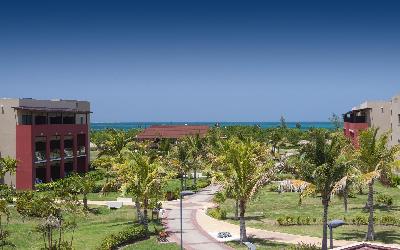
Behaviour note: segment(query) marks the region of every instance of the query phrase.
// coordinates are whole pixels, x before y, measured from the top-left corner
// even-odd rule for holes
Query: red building
[[[60,100],[6,99],[0,99],[2,109],[0,113],[0,124],[2,128],[0,132],[0,151],[3,156],[8,155],[18,160],[18,164],[16,175],[7,175],[3,181],[8,184],[15,185],[17,189],[33,189],[35,184],[48,182],[62,178],[72,172],[84,173],[88,171],[89,159],[89,135],[90,113],[90,104],[84,101]]]
[[[353,143],[357,148],[358,144],[358,137],[361,131],[367,129],[371,127],[379,128],[378,133],[381,134],[390,130],[391,128],[391,116],[393,112],[391,102],[389,101],[367,101],[356,107],[355,107],[350,111],[343,115],[344,123],[344,135],[351,139]]]

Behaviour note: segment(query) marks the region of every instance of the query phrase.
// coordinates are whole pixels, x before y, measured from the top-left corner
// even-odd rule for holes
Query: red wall
[[[16,158],[18,161],[18,166],[16,172],[16,185],[17,189],[32,189],[33,181],[34,180],[33,175],[33,151],[32,130],[32,126],[28,125],[17,125],[16,136]]]
[[[344,132],[345,136],[351,139],[354,146],[358,147],[358,137],[360,133],[360,131],[368,129],[368,123],[353,123],[345,122],[344,125]],[[353,132],[352,134],[350,131],[351,129]]]
[[[33,153],[34,155],[34,142],[36,136],[46,136],[47,144],[46,142],[47,148],[47,171],[46,181],[50,181],[51,171],[49,158],[50,154],[50,143],[51,137],[57,135],[61,137],[61,156],[62,160],[60,161],[61,167],[61,177],[64,176],[63,158],[64,140],[64,136],[71,135],[74,137],[74,169],[76,172],[77,166],[77,160],[76,156],[77,144],[77,134],[86,134],[85,146],[86,150],[85,167],[85,172],[88,172],[89,154],[90,149],[89,144],[88,125],[79,125],[63,124],[57,125],[17,125],[16,132],[16,157],[19,162],[17,169],[17,189],[33,189],[35,179],[34,162]]]

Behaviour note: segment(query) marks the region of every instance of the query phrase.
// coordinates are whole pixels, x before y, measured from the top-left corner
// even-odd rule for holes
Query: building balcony
[[[85,146],[79,146],[77,152],[77,156],[86,156],[86,150]]]
[[[58,149],[51,151],[50,154],[50,160],[54,161],[55,160],[61,160],[61,151]]]
[[[367,117],[365,116],[353,116],[347,117],[349,116],[344,116],[344,122],[353,123],[367,123]]]
[[[64,148],[64,158],[68,159],[69,158],[73,158],[74,154],[73,156],[73,149],[71,148]]]
[[[46,162],[47,160],[46,156],[46,152],[44,151],[35,151],[34,155],[34,159],[35,163],[37,163]]]

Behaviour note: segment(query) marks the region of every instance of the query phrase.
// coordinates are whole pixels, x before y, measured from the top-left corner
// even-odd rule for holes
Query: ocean
[[[121,123],[115,122],[117,123],[91,123],[91,129],[96,130],[100,130],[108,128],[121,129],[146,128],[152,125],[204,125],[214,126],[218,122],[119,122]],[[280,122],[219,122],[221,127],[228,126],[259,126],[262,128],[269,128],[278,127],[280,124]],[[320,128],[333,129],[333,124],[330,122],[299,122],[302,129],[316,128]],[[287,126],[290,128],[295,128],[297,122],[286,122]]]

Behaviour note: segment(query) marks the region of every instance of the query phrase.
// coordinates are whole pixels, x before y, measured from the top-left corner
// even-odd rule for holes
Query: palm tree
[[[17,160],[11,157],[7,156],[6,157],[0,158],[0,176],[1,178],[5,176],[6,173],[13,174],[15,174],[17,168],[18,162]],[[12,182],[11,185],[12,187]]]
[[[201,165],[201,161],[205,154],[205,142],[203,138],[201,138],[199,134],[194,135],[196,136],[191,136],[186,138],[189,148],[190,155],[192,160],[194,176],[193,183],[196,188],[197,182],[196,184],[197,178],[197,170]]]
[[[188,141],[183,140],[178,142],[172,154],[173,161],[173,165],[175,165],[176,166],[180,176],[181,176],[181,188],[182,190],[187,188],[186,182],[186,178],[183,177],[187,175],[190,169],[190,158],[191,156],[189,150],[189,146],[187,142]],[[183,178],[184,180],[184,188],[183,185]]]
[[[378,137],[378,128],[369,128],[369,129],[361,132],[359,138],[359,147],[356,153],[358,168],[362,175],[363,182],[368,185],[368,200],[367,205],[369,212],[368,229],[365,240],[370,241],[374,241],[374,204],[373,200],[374,190],[374,181],[384,173],[389,173],[394,165],[397,153],[399,152],[399,146],[394,146],[388,149],[388,133],[385,133]]]
[[[334,134],[331,136],[325,130],[314,130],[311,135],[311,141],[301,149],[298,158],[299,167],[301,179],[311,184],[315,191],[316,192],[321,194],[323,209],[323,230],[322,249],[327,250],[327,226],[328,210],[330,199],[335,189],[336,185],[346,174],[350,165],[345,153],[348,149],[348,144],[344,137],[340,134]]]
[[[164,180],[164,172],[161,166],[159,159],[146,155],[145,152],[136,152],[128,150],[123,150],[122,153],[124,161],[123,163],[118,165],[118,173],[122,181],[125,192],[132,193],[136,198],[135,204],[136,206],[139,221],[143,224],[146,230],[148,230],[148,215],[147,215],[150,199],[155,197],[160,192],[162,183]],[[143,216],[140,211],[140,201],[143,205]]]
[[[233,138],[223,142],[223,149],[217,163],[223,167],[225,172],[222,176],[221,174],[223,186],[235,189],[235,198],[239,201],[240,221],[240,239],[242,242],[247,240],[245,221],[245,215],[247,203],[257,192],[263,185],[265,185],[276,172],[272,158],[266,145],[250,140],[241,140],[237,138]]]

